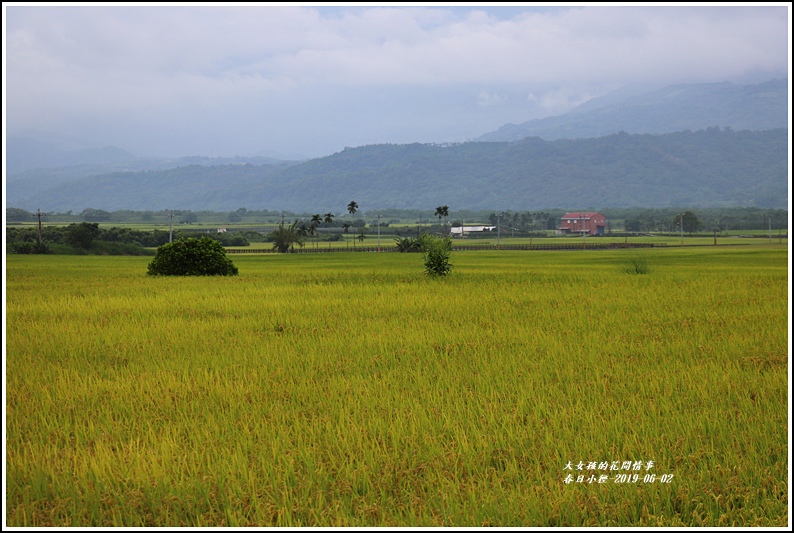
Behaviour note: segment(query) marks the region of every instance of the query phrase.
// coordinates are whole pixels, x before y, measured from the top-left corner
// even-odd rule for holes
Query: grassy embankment
[[[148,278],[145,274],[148,258],[9,256],[7,260],[7,524],[14,526],[268,525],[361,526],[613,526],[782,526],[787,521],[787,250],[781,246],[658,248],[642,253],[651,273],[631,276],[622,271],[635,252],[628,250],[581,252],[470,252],[453,254],[453,274],[445,280],[425,279],[418,254],[347,254],[232,256],[241,273],[235,278]]]

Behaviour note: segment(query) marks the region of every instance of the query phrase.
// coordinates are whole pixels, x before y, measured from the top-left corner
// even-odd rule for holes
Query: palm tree
[[[446,218],[447,218],[449,214],[449,210],[448,206],[444,205],[442,206],[438,206],[435,211],[435,216],[437,216],[440,221],[442,217],[445,218],[445,228],[446,226]]]
[[[331,213],[326,213],[324,216],[324,222],[330,225],[333,221],[334,215]],[[331,248],[331,240],[329,240],[329,251]]]
[[[353,226],[355,223],[355,214],[358,208],[358,204],[354,201],[352,201],[347,205],[348,212],[352,215],[353,219]],[[355,239],[354,241],[354,248],[355,246]]]
[[[309,227],[307,227],[305,223],[301,223],[301,225],[297,228],[298,234],[301,239],[298,243],[301,248],[303,247],[303,243],[302,239],[306,237],[309,233]]]
[[[315,235],[316,229],[322,222],[322,218],[320,214],[314,214],[311,219],[310,224],[310,233],[313,237]],[[318,248],[318,242],[315,238],[315,248]]]
[[[350,225],[351,224],[345,223],[343,225],[343,230],[345,234],[347,234],[349,229],[352,226]],[[348,249],[349,247],[349,240],[348,242],[346,238],[346,242],[348,243]],[[355,247],[355,242],[354,245]]]

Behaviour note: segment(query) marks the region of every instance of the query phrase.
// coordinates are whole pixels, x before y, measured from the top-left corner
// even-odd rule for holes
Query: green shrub
[[[398,238],[395,239],[397,250],[400,252],[422,252],[422,247],[421,241],[419,238],[411,237]]]
[[[22,254],[44,254],[51,253],[51,250],[47,242],[29,241],[20,241],[9,243],[9,246],[11,253]]]
[[[227,256],[225,250],[219,242],[207,237],[182,239],[160,246],[157,250],[154,258],[148,267],[147,275],[205,276],[214,275],[238,275],[238,270]]]
[[[449,263],[452,246],[452,242],[450,238],[442,238],[424,233],[420,239],[422,250],[424,254],[425,273],[432,276],[447,276],[450,272],[453,266]]]

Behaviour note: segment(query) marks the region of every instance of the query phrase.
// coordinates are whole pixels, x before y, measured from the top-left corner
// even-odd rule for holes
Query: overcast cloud
[[[11,135],[31,130],[47,131],[101,145],[114,145],[144,156],[227,155],[320,156],[363,144],[466,141],[504,125],[566,112],[574,106],[630,83],[654,88],[676,83],[723,82],[754,83],[788,76],[790,41],[789,8],[786,3],[764,7],[520,7],[407,7],[147,6],[69,7],[4,5],[5,126]]]

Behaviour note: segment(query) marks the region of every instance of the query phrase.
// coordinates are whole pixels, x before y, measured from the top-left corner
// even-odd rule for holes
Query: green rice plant
[[[788,519],[788,258],[785,246],[668,248],[650,251],[654,276],[626,276],[615,270],[625,250],[549,252],[463,252],[456,255],[456,275],[436,284],[416,269],[415,256],[395,253],[275,254],[240,256],[238,276],[203,278],[145,276],[146,257],[9,255],[6,280],[6,523],[12,527],[184,527],[217,526],[411,527],[556,526],[593,527],[784,527]]]
[[[644,254],[636,254],[636,253],[625,258],[621,265],[621,270],[625,273],[629,274],[644,275],[649,274],[651,271],[649,263],[648,256]]]

